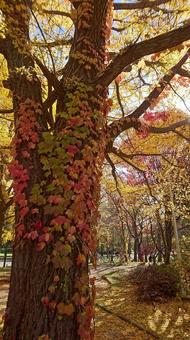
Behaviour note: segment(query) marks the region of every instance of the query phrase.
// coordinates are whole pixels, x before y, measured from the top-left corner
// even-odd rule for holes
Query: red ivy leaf
[[[67,219],[65,216],[61,215],[58,216],[51,221],[51,225],[57,225],[55,224],[59,225],[62,225],[66,223]]]
[[[44,242],[40,242],[38,243],[37,244],[37,251],[39,251],[39,252],[43,250],[46,245],[46,243]]]

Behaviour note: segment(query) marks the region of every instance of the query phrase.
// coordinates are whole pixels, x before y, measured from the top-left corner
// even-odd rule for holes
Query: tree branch
[[[138,127],[138,123],[137,119],[148,109],[153,102],[155,100],[156,100],[165,88],[168,83],[169,83],[176,73],[179,73],[183,64],[186,62],[189,57],[190,53],[190,49],[188,49],[188,50],[177,64],[170,69],[167,74],[163,76],[163,77],[158,84],[150,93],[147,98],[143,101],[139,107],[129,115],[123,118],[121,118],[115,121],[108,126],[108,134],[110,137],[110,143],[112,139],[112,143],[116,137],[124,131],[132,127],[136,128]]]
[[[4,120],[8,121],[13,122],[13,117],[12,119],[8,118],[4,117],[6,116],[1,116],[0,114],[0,119],[3,120]]]
[[[171,132],[175,132],[176,129],[181,127],[185,125],[190,125],[190,118],[186,118],[188,119],[185,119],[181,121],[174,123],[166,127],[156,127],[150,126],[149,128],[149,132],[152,133],[158,134]]]
[[[69,13],[64,11],[54,10],[43,9],[43,13],[51,15],[55,15],[64,16],[70,18],[72,21],[71,14]]]
[[[49,52],[50,58],[51,60],[54,73],[55,75],[56,71],[54,61],[52,53],[50,48],[47,42],[46,38],[42,29],[36,16],[32,9],[30,9],[32,15],[35,21],[42,36]]]
[[[115,166],[109,155],[107,153],[106,158],[106,159],[110,165],[112,170],[112,175],[115,181],[116,188],[119,193],[120,193],[118,182],[117,177]]]
[[[172,0],[159,0],[151,1],[147,0],[143,0],[135,3],[114,3],[114,10],[132,10],[137,9],[152,8],[156,6],[158,6],[169,2]]]
[[[140,168],[130,161],[128,157],[126,157],[126,154],[119,149],[118,149],[114,147],[113,147],[111,151],[114,154],[128,164],[136,170],[141,173],[144,178],[145,181],[149,191],[151,195],[151,196],[155,198],[155,197],[152,192],[148,179],[146,175],[146,172],[142,169]]]
[[[40,41],[36,41],[32,42],[33,45],[37,47],[42,47],[46,48],[48,47],[52,48],[58,46],[66,46],[72,44],[73,40],[72,38],[67,40],[65,39],[60,39],[50,42]]]
[[[4,108],[6,109],[0,109],[0,114],[10,114],[14,112],[14,111],[13,107],[12,109],[8,109]]]
[[[124,109],[122,103],[120,95],[119,85],[117,81],[115,81],[116,91],[117,99],[122,113],[122,117],[126,116],[125,115]]]
[[[190,71],[189,71],[185,69],[182,68],[178,70],[180,71],[176,72],[183,77],[190,78]]]
[[[126,67],[134,62],[139,59],[147,55],[160,52],[164,50],[170,49],[177,46],[186,41],[190,39],[190,24],[179,28],[157,36],[153,38],[131,45],[124,48],[120,52],[107,67],[103,73],[97,78],[96,83],[104,86],[108,86]]]
[[[0,55],[1,53],[4,57],[6,54],[6,38],[0,38]]]
[[[190,142],[190,138],[189,138],[185,136],[180,132],[176,130],[172,131],[179,136],[183,139],[184,139],[189,142]]]
[[[61,84],[60,82],[55,75],[56,74],[54,74],[48,70],[48,68],[36,57],[34,57],[34,59],[46,78],[47,78],[51,85],[52,85],[59,95],[62,95]]]

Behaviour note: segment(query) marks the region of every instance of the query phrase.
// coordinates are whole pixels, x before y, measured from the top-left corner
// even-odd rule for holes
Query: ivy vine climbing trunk
[[[31,55],[28,29],[32,5],[32,1],[4,1],[3,12],[6,18],[7,34],[5,41],[5,51],[9,72],[9,78],[4,85],[12,91],[15,116],[15,136],[13,142],[14,154],[10,169],[15,193],[14,200],[16,207],[16,222],[11,279],[4,329],[4,340],[47,339],[66,340],[93,339],[93,330],[91,326],[93,317],[93,304],[95,295],[94,280],[89,278],[88,269],[88,256],[94,254],[96,247],[96,237],[95,226],[97,218],[97,206],[99,198],[99,186],[106,142],[106,118],[110,103],[107,97],[107,89],[96,83],[94,78],[105,68],[106,54],[106,43],[110,33],[109,22],[110,24],[112,0],[71,1],[77,13],[76,29],[68,62],[64,70],[63,81],[55,89],[57,100],[57,112],[54,126],[50,131],[46,119],[47,112],[42,102],[41,84],[35,72],[35,65]],[[14,29],[12,24],[14,19]]]

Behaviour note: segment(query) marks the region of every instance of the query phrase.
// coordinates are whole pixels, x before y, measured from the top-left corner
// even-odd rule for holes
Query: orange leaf
[[[64,314],[64,310],[65,306],[64,303],[59,303],[57,306],[57,310],[58,314],[63,315]]]
[[[77,265],[84,264],[86,263],[86,258],[83,254],[79,254],[77,258]]]
[[[74,308],[73,304],[70,304],[65,306],[64,314],[68,315],[69,316],[73,314],[74,312]]]
[[[44,242],[39,242],[37,245],[37,251],[42,251],[46,245],[46,243]]]
[[[57,310],[58,314],[63,315],[64,315],[64,314],[68,316],[72,315],[74,311],[74,307],[73,304],[69,303],[71,304],[66,305],[63,303],[59,303],[57,306]]]

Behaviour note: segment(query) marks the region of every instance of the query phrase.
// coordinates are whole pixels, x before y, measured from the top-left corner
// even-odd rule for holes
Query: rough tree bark
[[[111,1],[104,0],[72,2],[79,14],[69,60],[64,71],[64,79],[57,89],[57,115],[53,131],[48,131],[45,108],[42,103],[42,93],[40,83],[34,71],[34,63],[29,52],[29,36],[28,31],[32,1],[27,6],[25,1],[20,0],[16,2],[12,0],[11,4],[6,2],[3,10],[6,20],[8,34],[5,40],[4,54],[8,62],[9,78],[4,85],[13,92],[13,101],[15,116],[14,159],[9,168],[14,181],[16,212],[16,234],[13,252],[13,263],[4,330],[4,340],[38,339],[40,338],[73,340],[94,338],[90,326],[93,315],[93,305],[94,293],[93,282],[89,283],[88,270],[88,257],[95,249],[94,221],[96,217],[96,206],[99,195],[99,182],[105,147],[105,118],[109,108],[106,87],[93,85],[96,74],[104,69],[106,56],[106,42],[110,32],[108,20],[111,15]],[[58,84],[54,78],[54,88]],[[16,25],[17,35],[13,32]],[[88,287],[92,284],[92,290]],[[12,24],[14,19],[14,29]]]
[[[55,76],[38,62],[48,81],[54,89],[51,96],[46,103],[42,103],[42,93],[40,81],[36,76],[35,67],[30,48],[29,23],[32,12],[33,0],[1,0],[0,4],[5,20],[5,39],[0,39],[0,51],[6,57],[10,78],[3,84],[12,91],[15,120],[14,156],[10,169],[14,182],[16,213],[16,235],[14,244],[12,273],[3,336],[5,340],[62,339],[66,340],[89,339],[93,338],[90,326],[93,315],[94,285],[93,280],[89,281],[87,260],[95,248],[95,238],[94,225],[97,218],[97,205],[102,164],[107,141],[106,118],[110,103],[107,99],[107,87],[124,68],[143,56],[175,46],[190,38],[189,25],[125,48],[104,71],[106,58],[106,42],[109,38],[112,0],[71,0],[75,14],[75,32],[67,65],[64,69],[62,81],[58,81]],[[54,125],[47,110],[48,103],[57,99],[57,115]],[[112,130],[114,136],[121,132],[123,127],[121,119]],[[136,119],[129,122],[126,128],[137,126]],[[51,130],[48,126],[47,120],[51,125]],[[88,289],[91,284],[92,290]]]

